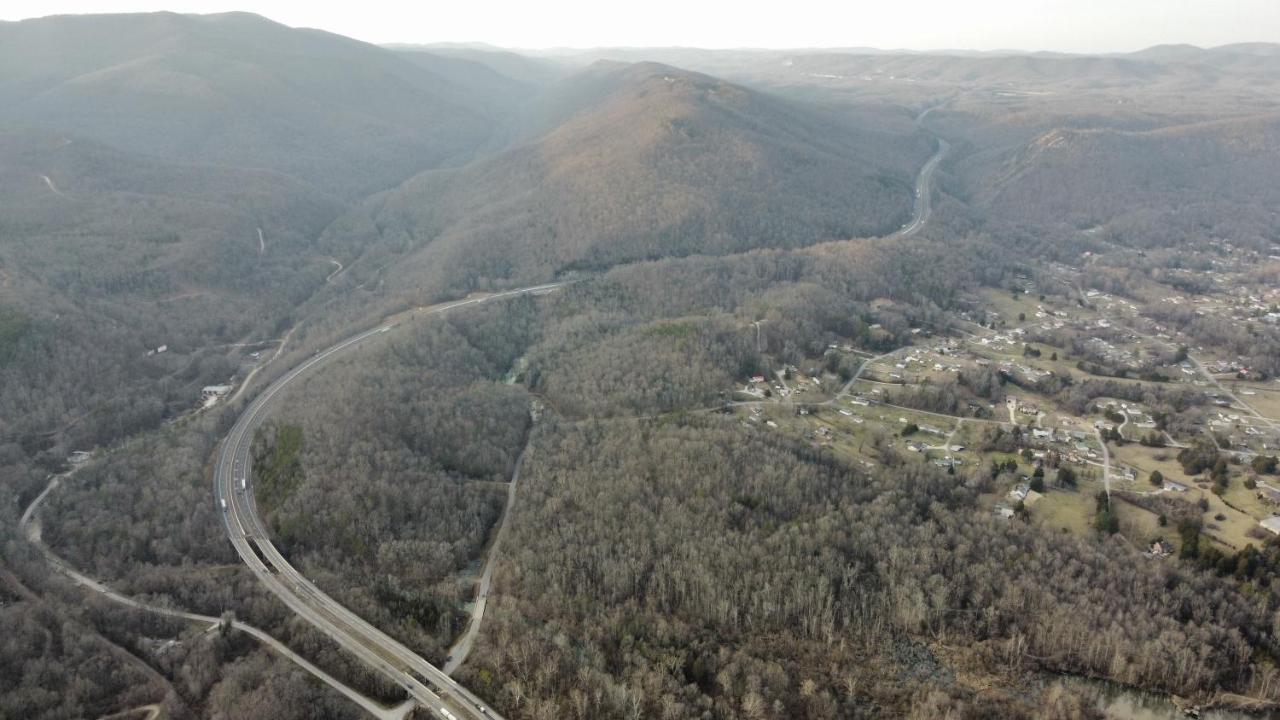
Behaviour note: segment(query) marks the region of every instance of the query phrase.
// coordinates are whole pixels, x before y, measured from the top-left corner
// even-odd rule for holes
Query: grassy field
[[[1280,383],[1274,382],[1267,383],[1230,383],[1226,385],[1243,401],[1247,403],[1263,415],[1273,419],[1280,419]],[[1242,391],[1253,391],[1254,395],[1244,395]]]
[[[1007,290],[997,290],[993,288],[986,288],[979,293],[984,305],[992,311],[999,313],[999,317],[1011,326],[1017,325],[1019,313],[1025,313],[1028,318],[1033,318],[1039,303],[1037,295],[1028,295],[1020,293],[1015,296]]]
[[[1260,541],[1249,536],[1249,532],[1258,526],[1257,520],[1248,514],[1229,507],[1222,499],[1210,492],[1198,490],[1198,495],[1207,499],[1210,506],[1208,511],[1203,514],[1204,533],[1221,541],[1232,548],[1238,550],[1249,544],[1260,545]],[[1219,515],[1223,516],[1223,520],[1216,519]],[[1192,499],[1198,501],[1198,497]]]
[[[1101,485],[1085,482],[1074,490],[1049,490],[1034,506],[1032,516],[1046,527],[1056,530],[1064,530],[1079,535],[1084,535],[1094,532],[1092,524],[1096,505],[1094,495]]]
[[[1280,506],[1272,505],[1258,498],[1256,490],[1251,490],[1244,487],[1243,482],[1237,479],[1230,482],[1227,490],[1223,497],[1225,501],[1256,519],[1261,520],[1276,512],[1280,512]],[[1273,487],[1277,484],[1271,483]]]
[[[1177,535],[1176,529],[1168,526],[1160,527],[1158,515],[1140,507],[1124,502],[1116,502],[1115,506],[1120,524],[1120,531],[1135,547],[1146,550],[1158,538],[1171,541],[1176,545]]]
[[[1121,464],[1131,466],[1139,471],[1138,485],[1147,484],[1150,473],[1157,470],[1167,479],[1194,486],[1195,480],[1187,476],[1176,459],[1177,449],[1171,448],[1151,448],[1135,443],[1128,443],[1122,446],[1111,445],[1112,465]],[[1148,483],[1147,487],[1140,488],[1146,490],[1151,489]]]

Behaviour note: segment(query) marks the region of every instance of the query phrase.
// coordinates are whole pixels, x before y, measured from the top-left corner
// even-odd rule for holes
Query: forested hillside
[[[113,16],[60,16],[0,25],[0,127],[37,128],[100,140],[117,148],[196,163],[267,168],[300,177],[346,199],[363,197],[433,165],[467,161],[499,123],[476,103],[477,93],[495,102],[508,93],[502,86],[483,94],[471,77],[451,78],[387,50],[324,32],[289,28],[244,12],[202,16],[157,13]]]
[[[1178,125],[1145,131],[1059,128],[1041,134],[1022,147],[980,168],[970,168],[969,180],[977,201],[994,225],[1064,233],[1088,231],[1102,240],[1133,248],[1170,247],[1219,237],[1264,251],[1280,239],[1271,209],[1280,199],[1276,189],[1280,186],[1280,122],[1274,114],[1257,117]]]
[[[496,557],[487,614],[457,679],[510,720],[829,720],[853,718],[1095,720],[1093,702],[1062,676],[1202,700],[1280,703],[1275,619],[1280,596],[1280,543],[1258,521],[1272,517],[1277,367],[1280,135],[1275,46],[1162,47],[1120,56],[603,49],[526,55],[474,47],[382,47],[241,13],[201,16],[162,13],[0,22],[0,525],[17,529],[0,539],[0,677],[0,717],[107,717],[154,706],[164,718],[352,718],[358,709],[230,622],[251,623],[377,703],[403,701],[403,681],[337,645],[253,576],[226,538],[241,512],[219,502],[210,478],[229,429],[262,388],[353,333],[376,329],[288,383],[255,430],[246,485],[273,543],[316,586],[435,664],[444,662],[471,617],[483,561]],[[139,602],[223,618],[191,624],[113,602],[91,583],[68,583],[51,555]],[[536,295],[482,297],[442,312],[435,302],[558,279]],[[202,410],[201,387],[225,382],[235,388]]]
[[[299,310],[358,249],[345,247],[340,261],[314,245],[323,230],[355,201],[429,167],[465,160],[508,135],[506,108],[527,98],[532,90],[475,62],[417,54],[413,62],[391,51],[321,32],[291,29],[248,14],[196,16],[163,13],[113,16],[62,16],[0,25],[0,185],[6,201],[0,231],[0,438],[20,449],[13,462],[37,458],[55,468],[70,450],[107,445],[194,407],[202,386],[227,382],[255,361],[249,353],[272,349],[303,314]]]
[[[350,204],[432,166],[464,162],[510,135],[511,104],[527,100],[525,84],[461,59],[414,57],[321,32],[291,29],[251,15],[190,16],[165,14],[58,17],[0,25],[0,378],[0,514],[14,535],[5,539],[3,621],[12,641],[1,654],[9,683],[0,688],[0,716],[99,717],[157,700],[168,717],[353,716],[353,708],[250,639],[186,638],[187,626],[95,601],[93,613],[83,617],[84,591],[64,584],[16,529],[18,517],[74,450],[106,450],[194,412],[203,387],[243,377],[270,357],[295,327],[313,318],[307,302],[338,291],[329,278],[359,251],[337,259],[316,246],[315,240]],[[47,530],[74,566],[123,584],[125,592],[170,594],[169,602],[217,615],[231,606],[218,586],[239,588],[242,614],[355,684],[369,683],[373,695],[388,692],[318,638],[287,629],[281,607],[256,594],[252,582],[226,582],[231,555],[209,509],[203,472],[217,420],[207,415],[170,444],[145,442],[91,473],[65,496],[95,536]]]
[[[367,210],[384,241],[420,250],[396,269],[398,276],[458,290],[554,277],[570,271],[600,270],[625,261],[695,254],[721,254],[759,247],[797,247],[825,240],[884,234],[904,223],[911,209],[913,172],[932,149],[924,136],[863,129],[837,115],[666,66],[600,64],[558,86],[541,113],[552,128],[534,140],[458,171],[420,174]]]
[[[1249,659],[1269,653],[1245,639],[1267,630],[1270,620],[1247,596],[1215,589],[1213,581],[1150,571],[1137,556],[1116,560],[1092,543],[1044,538],[1022,524],[1004,524],[973,506],[982,479],[976,474],[962,480],[903,464],[868,476],[808,447],[781,442],[731,420],[707,419],[643,423],[549,423],[535,436],[502,583],[484,653],[464,677],[522,718],[710,717],[715,718],[959,717],[1088,718],[1085,708],[999,693],[975,693],[954,677],[969,672],[1004,672],[1035,667],[1068,669],[1176,692],[1250,681]],[[955,649],[942,659],[918,642],[927,638],[933,648]],[[1169,586],[1179,586],[1180,603],[1166,602]]]
[[[301,181],[271,171],[185,165],[122,151],[95,141],[36,132],[0,133],[0,185],[8,202],[0,226],[0,308],[9,320],[0,365],[0,434],[35,454],[53,446],[81,448],[107,444],[193,405],[202,385],[224,382],[237,372],[239,354],[230,344],[275,339],[283,329],[278,323],[313,292],[332,268],[309,248],[309,241],[342,206]]]

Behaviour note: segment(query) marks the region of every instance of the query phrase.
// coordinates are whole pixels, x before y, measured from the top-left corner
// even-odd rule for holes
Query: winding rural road
[[[271,541],[256,511],[252,490],[251,446],[255,429],[268,417],[274,399],[298,378],[368,340],[391,330],[395,322],[353,335],[310,357],[271,383],[245,408],[223,443],[214,469],[215,493],[229,538],[242,559],[259,579],[293,611],[371,667],[403,686],[416,703],[444,720],[502,718],[477,697],[406,646],[375,627],[321,591],[288,562]],[[551,292],[565,283],[550,283],[439,305],[410,315],[436,315],[461,307],[519,295]],[[473,617],[472,627],[478,627],[478,617]],[[491,574],[491,564],[485,574]]]
[[[335,268],[325,279],[326,284],[330,283],[334,278],[344,270],[344,265],[335,258],[329,257],[325,259],[331,264],[335,266]]]
[[[19,522],[19,528],[30,543],[37,548],[55,570],[68,578],[77,586],[101,595],[119,604],[155,614],[171,617],[214,628],[221,624],[220,618],[151,604],[115,591],[103,583],[80,572],[69,565],[43,542],[40,523],[37,515],[39,507],[67,475],[53,476],[45,488],[24,511]],[[403,720],[412,708],[411,704],[405,703],[393,708],[384,707],[321,669],[264,631],[239,621],[231,621],[232,627],[253,637],[354,702],[369,714],[380,720]]]
[[[46,175],[40,175],[41,178],[49,190],[55,194],[62,197],[66,197],[66,194],[59,189],[50,176]]]
[[[509,489],[508,506],[482,573],[471,621],[442,671],[407,647],[364,620],[321,591],[288,562],[273,544],[257,512],[252,490],[251,446],[255,429],[265,420],[276,396],[302,375],[323,365],[326,361],[392,329],[394,322],[349,337],[316,354],[272,382],[244,410],[223,443],[214,470],[216,499],[222,511],[227,534],[240,556],[259,579],[293,611],[371,667],[403,686],[413,701],[443,720],[502,719],[475,695],[448,676],[470,652],[487,604],[497,546],[505,533],[518,478],[519,461]],[[937,137],[938,148],[918,173],[912,220],[893,236],[909,236],[919,231],[929,220],[932,176],[949,148],[947,141]],[[450,303],[428,309],[421,314],[432,315],[493,299],[554,291],[565,283],[551,283]],[[865,361],[838,396],[844,395],[874,358]],[[928,108],[915,119],[919,125],[933,108]]]
[[[497,533],[485,561],[477,588],[475,601],[467,628],[462,637],[450,648],[448,657],[443,669],[445,673],[451,675],[465,661],[471,650],[483,619],[491,586],[493,571],[498,555],[498,550],[507,531],[514,504],[520,472],[524,458],[523,451],[516,461],[511,480],[509,484],[507,500]]]

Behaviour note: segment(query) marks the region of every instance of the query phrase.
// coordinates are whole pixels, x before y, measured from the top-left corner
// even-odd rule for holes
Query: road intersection
[[[255,429],[268,417],[274,399],[297,379],[405,321],[406,314],[400,314],[399,319],[353,335],[311,356],[272,382],[246,407],[222,444],[214,470],[216,499],[221,510],[227,534],[239,555],[259,580],[293,611],[371,667],[401,685],[415,702],[444,720],[502,719],[488,705],[418,654],[341,605],[304,577],[274,546],[257,512],[253,498],[251,446]],[[503,298],[554,291],[565,283],[551,283],[456,301],[406,315],[410,317],[438,315],[457,308]],[[473,627],[478,626],[478,617],[473,619]]]

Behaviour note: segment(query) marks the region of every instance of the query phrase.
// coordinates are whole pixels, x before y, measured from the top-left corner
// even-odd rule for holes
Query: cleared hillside
[[[551,277],[573,270],[591,270],[638,259],[697,254],[722,254],[762,247],[798,247],[829,239],[884,234],[904,223],[911,210],[914,174],[932,147],[922,134],[897,135],[855,127],[843,117],[753,91],[717,79],[656,64],[620,65],[602,62],[552,91],[538,113],[550,129],[530,142],[457,171],[423,173],[389,194],[374,212],[380,236],[419,250],[396,270],[422,284],[456,289]]]

